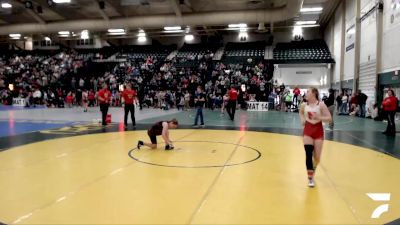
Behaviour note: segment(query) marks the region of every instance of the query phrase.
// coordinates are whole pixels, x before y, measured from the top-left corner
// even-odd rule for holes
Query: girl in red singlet
[[[304,146],[306,154],[306,163],[308,178],[308,187],[315,187],[314,176],[315,170],[319,162],[320,162],[324,138],[324,131],[322,122],[331,122],[332,118],[328,109],[324,102],[320,101],[318,89],[314,88],[309,88],[306,95],[307,102],[302,104],[299,112],[301,121],[304,126],[304,134],[303,138]]]

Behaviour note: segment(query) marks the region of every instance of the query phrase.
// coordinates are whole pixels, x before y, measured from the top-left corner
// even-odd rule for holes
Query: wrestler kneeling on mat
[[[137,147],[139,150],[142,145],[149,147],[152,149],[156,149],[157,147],[157,140],[156,136],[157,136],[161,135],[164,140],[165,144],[165,150],[170,150],[174,149],[172,142],[169,137],[169,129],[176,129],[178,126],[178,121],[175,119],[173,119],[169,121],[160,121],[154,124],[148,131],[148,136],[150,137],[151,143],[145,143],[142,141],[138,141]]]
[[[306,154],[306,163],[308,178],[308,187],[315,187],[314,178],[314,174],[317,166],[320,161],[321,157],[324,137],[324,130],[322,122],[331,122],[332,118],[329,111],[327,107],[323,102],[319,100],[319,94],[318,89],[314,88],[309,88],[306,95],[306,101],[308,102],[302,104],[299,112],[301,121],[304,126],[304,134],[303,138],[304,146]]]

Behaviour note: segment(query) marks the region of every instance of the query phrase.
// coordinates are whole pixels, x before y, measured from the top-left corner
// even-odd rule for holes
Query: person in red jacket
[[[297,109],[298,107],[298,96],[299,96],[301,92],[299,88],[298,87],[294,87],[296,88],[293,90],[294,97],[293,98],[293,104]]]
[[[395,122],[395,115],[397,111],[397,108],[398,100],[395,96],[395,94],[393,90],[388,90],[388,97],[386,97],[382,103],[382,107],[387,116],[387,122],[388,120],[387,128],[385,132],[382,133],[389,136],[394,136],[396,135]]]
[[[108,112],[109,104],[110,104],[112,95],[108,88],[107,84],[103,84],[103,88],[100,90],[99,90],[97,95],[98,97],[98,101],[100,106],[100,110],[102,113],[102,125],[105,126],[107,125],[106,121],[106,117]]]
[[[72,92],[69,92],[67,96],[66,97],[66,102],[68,107],[71,108],[74,100],[74,96],[73,96]]]
[[[228,115],[233,122],[235,113],[236,108],[236,104],[238,96],[238,91],[232,86],[230,90],[228,92],[229,99],[226,107]]]
[[[122,98],[125,106],[124,107],[124,124],[125,128],[127,128],[128,114],[131,113],[131,118],[133,127],[137,126],[136,125],[135,120],[135,110],[134,103],[136,102],[136,98],[137,94],[136,91],[131,89],[131,84],[127,84],[126,87],[126,88],[122,93]]]

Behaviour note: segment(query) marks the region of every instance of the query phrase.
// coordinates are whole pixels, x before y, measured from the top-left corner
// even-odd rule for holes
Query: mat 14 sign
[[[13,106],[17,106],[22,107],[26,106],[26,102],[24,98],[13,98]]]
[[[250,111],[268,111],[268,102],[247,102],[247,110]]]

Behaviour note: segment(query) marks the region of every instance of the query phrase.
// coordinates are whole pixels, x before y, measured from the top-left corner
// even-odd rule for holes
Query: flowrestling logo
[[[367,197],[368,195],[372,200],[382,202],[386,202],[390,201],[391,194],[389,193],[367,193]],[[383,205],[379,205],[373,212],[371,216],[371,218],[376,219],[380,217],[384,212],[388,212],[389,210],[389,204],[381,204]]]

